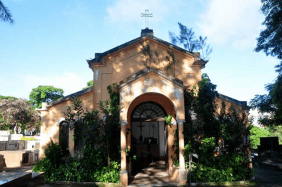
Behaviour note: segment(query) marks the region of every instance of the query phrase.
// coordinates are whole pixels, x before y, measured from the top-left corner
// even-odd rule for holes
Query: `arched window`
[[[62,149],[64,155],[69,153],[69,125],[66,121],[62,121],[59,126],[59,144],[61,145]]]
[[[162,107],[161,107],[157,104],[152,102],[148,102],[140,105],[134,110],[133,115],[132,117],[133,121],[145,121],[151,119],[151,120],[159,118],[164,118],[165,116],[165,112]]]

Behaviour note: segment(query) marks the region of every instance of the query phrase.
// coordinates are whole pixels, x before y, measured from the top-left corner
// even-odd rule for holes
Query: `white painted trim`
[[[127,125],[127,121],[120,121],[121,126],[126,126]]]
[[[65,121],[65,118],[60,118],[57,123],[57,126],[59,126],[62,121]]]
[[[128,173],[127,170],[122,170],[121,169],[120,174],[127,174]]]
[[[182,124],[186,121],[182,120],[177,120],[178,125],[184,125]]]

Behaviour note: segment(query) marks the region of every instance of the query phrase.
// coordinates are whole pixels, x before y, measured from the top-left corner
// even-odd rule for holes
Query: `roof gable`
[[[186,50],[182,48],[165,41],[158,38],[152,35],[145,35],[147,36],[142,36],[134,39],[116,47],[102,53],[95,53],[95,57],[94,59],[86,60],[89,65],[90,69],[91,67],[91,65],[98,66],[104,66],[104,64],[102,59],[108,55],[119,51],[131,45],[138,43],[143,40],[148,39],[156,42],[169,47],[187,55],[191,56],[195,58],[195,62],[194,65],[201,65],[203,68],[208,61],[206,61],[202,59],[200,59],[199,54],[200,53],[193,53]]]

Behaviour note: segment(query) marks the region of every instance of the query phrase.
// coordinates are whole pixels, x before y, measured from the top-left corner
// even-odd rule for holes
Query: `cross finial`
[[[147,29],[148,27],[148,19],[146,18],[151,17],[153,17],[153,15],[151,12],[149,15],[149,9],[148,11],[146,8],[145,13],[141,13],[141,17],[145,17],[145,23]]]

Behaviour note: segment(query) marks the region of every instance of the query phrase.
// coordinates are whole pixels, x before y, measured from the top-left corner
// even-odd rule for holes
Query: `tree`
[[[250,151],[250,142],[248,141],[249,129],[247,117],[248,108],[231,106],[227,108],[223,100],[220,109],[220,113],[217,113],[218,109],[215,99],[219,96],[216,90],[216,85],[212,83],[207,74],[202,74],[202,80],[190,90],[186,90],[184,99],[185,103],[185,110],[184,137],[185,147],[184,156],[186,160],[186,164],[188,164],[189,154],[194,153],[198,154],[197,162],[192,163],[194,166],[191,180],[197,182],[203,181],[216,182],[223,181],[244,180],[252,175],[252,171],[248,166],[249,161],[248,158]]]
[[[263,51],[267,54],[265,55],[270,55],[276,57],[281,60],[282,60],[282,2],[281,0],[261,0],[262,4],[261,10],[262,12],[266,17],[263,23],[261,23],[267,27],[262,31],[261,32],[259,38],[257,38],[257,45],[255,49],[256,52]],[[281,61],[277,68],[281,70],[282,61]]]
[[[16,97],[8,96],[4,96],[0,95],[0,100],[5,99],[12,99],[17,100],[17,98]]]
[[[25,128],[32,127],[37,127],[40,120],[38,111],[34,110],[31,103],[26,100],[22,99],[4,99],[0,100],[0,125],[3,126],[8,126],[10,127],[14,125],[17,127],[24,126]]]
[[[4,22],[10,22],[11,24],[15,21],[12,19],[12,16],[8,8],[3,4],[1,0],[0,1],[0,20],[2,20]]]
[[[282,144],[282,125],[278,125],[278,126],[265,127],[265,128],[268,132],[269,130],[270,136],[277,136],[279,140],[279,144]]]
[[[84,89],[87,89],[93,87],[94,84],[92,79],[91,81],[87,82],[87,87],[82,88]]]
[[[200,37],[197,40],[194,32],[192,28],[188,28],[182,24],[180,23],[178,23],[180,31],[179,36],[176,36],[174,33],[170,32],[169,33],[170,39],[171,37],[171,42],[175,45],[179,44],[182,45],[187,50],[192,53],[195,51],[201,51],[201,59],[207,60],[212,51],[212,48],[206,43],[207,37],[198,36]]]
[[[261,0],[262,4],[261,11],[266,17],[262,24],[266,26],[265,30],[261,31],[259,38],[257,38],[257,45],[255,49],[256,52],[265,51],[266,55],[270,55],[276,57],[280,60],[282,60],[282,0]],[[265,125],[269,126],[274,125],[278,125],[282,124],[282,61],[280,61],[280,64],[275,66],[277,72],[279,73],[274,83],[265,85],[265,88],[268,92],[268,94],[262,95],[256,95],[251,101],[251,106],[258,109],[261,114],[266,113],[270,113],[269,117],[261,119],[260,122]]]
[[[58,99],[62,97],[63,97],[63,93],[64,93],[63,89],[52,87],[54,86],[39,86],[36,88],[32,89],[32,91],[29,96],[29,97],[31,101],[35,106],[35,107],[40,108],[42,107],[42,102],[47,102],[49,103]]]
[[[278,125],[282,124],[282,75],[279,75],[278,77],[273,84],[266,84],[265,88],[268,92],[268,94],[262,95],[255,95],[255,97],[251,100],[250,104],[252,108],[257,109],[262,114],[266,113],[269,114],[260,119],[259,122],[263,125],[269,126]]]
[[[254,149],[256,149],[259,144],[260,146],[260,137],[268,137],[270,134],[268,130],[259,128],[260,127],[252,126],[250,132],[250,137],[251,147]]]
[[[202,80],[198,82],[198,86],[194,86],[194,88],[190,90],[185,92],[185,117],[186,121],[185,126],[185,130],[188,134],[184,136],[185,138],[185,143],[193,143],[195,147],[202,137],[209,138],[214,137],[217,142],[222,137],[228,146],[226,149],[229,153],[233,153],[239,148],[243,149],[244,139],[248,134],[249,129],[247,125],[247,121],[246,110],[245,108],[240,109],[233,106],[226,108],[225,102],[222,102],[220,113],[216,113],[217,106],[215,102],[216,97],[220,96],[216,90],[216,85],[212,83],[207,74],[202,74]]]

